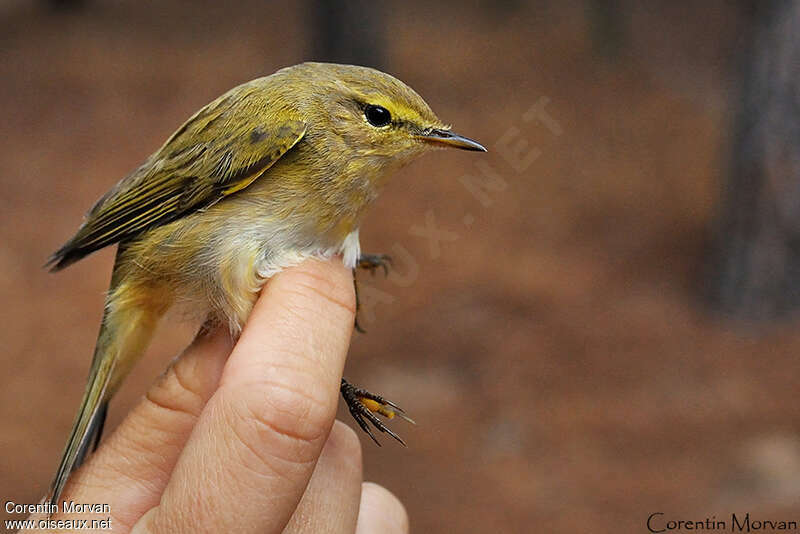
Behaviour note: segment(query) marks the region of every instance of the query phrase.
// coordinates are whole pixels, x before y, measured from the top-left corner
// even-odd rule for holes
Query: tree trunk
[[[787,0],[754,3],[753,24],[744,55],[741,89],[734,118],[732,146],[719,220],[714,238],[712,259],[706,285],[710,299],[717,310],[724,314],[747,320],[768,320],[788,315],[800,308],[800,2]]]
[[[384,61],[385,35],[384,11],[382,3],[371,0],[313,0],[310,5],[312,12],[314,30],[312,36],[313,41],[312,54],[314,60],[353,64],[377,68],[385,68]]]

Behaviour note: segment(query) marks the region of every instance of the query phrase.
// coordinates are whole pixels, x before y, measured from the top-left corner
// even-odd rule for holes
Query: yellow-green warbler
[[[236,336],[247,319],[262,284],[274,274],[311,256],[326,258],[340,253],[347,267],[386,268],[385,255],[361,255],[358,229],[366,210],[384,186],[388,174],[432,148],[445,146],[484,151],[480,144],[450,132],[418,94],[396,78],[372,69],[347,65],[303,63],[236,87],[198,111],[137,169],[123,179],[95,204],[77,233],[49,259],[56,271],[107,245],[119,243],[112,278],[86,389],[48,498],[51,503],[56,503],[72,470],[76,469],[99,439],[109,400],[145,349],[158,321],[174,303],[186,308],[192,316],[225,323]],[[394,403],[342,380],[341,391],[357,423],[374,439],[366,421],[400,439],[374,415],[404,415]]]

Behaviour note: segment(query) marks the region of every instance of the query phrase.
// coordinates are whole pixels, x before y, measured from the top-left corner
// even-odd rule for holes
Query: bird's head
[[[328,152],[327,156],[345,158],[356,166],[369,165],[384,171],[399,167],[430,149],[450,147],[485,152],[484,146],[472,140],[454,133],[449,126],[440,121],[424,100],[412,89],[391,75],[367,67],[321,63],[305,63],[284,69],[284,73],[305,82],[304,98],[300,104],[308,122],[307,138],[309,142]]]

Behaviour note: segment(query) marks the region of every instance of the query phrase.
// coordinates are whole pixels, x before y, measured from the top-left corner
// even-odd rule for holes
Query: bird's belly
[[[234,231],[206,247],[206,254],[201,254],[201,258],[214,258],[211,265],[207,265],[201,270],[206,274],[205,297],[211,312],[221,320],[228,323],[232,332],[238,333],[246,322],[261,288],[269,278],[286,268],[296,265],[311,257],[326,259],[341,253],[345,265],[352,269],[357,263],[360,252],[358,229],[352,232],[339,243],[326,243],[311,239],[305,240],[289,231],[261,228],[255,228],[251,231],[240,230]]]

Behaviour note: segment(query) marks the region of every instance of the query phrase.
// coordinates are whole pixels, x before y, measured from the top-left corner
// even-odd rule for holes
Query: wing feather
[[[148,229],[171,221],[217,202],[227,196],[246,188],[303,138],[306,130],[305,123],[290,116],[269,124],[264,119],[265,104],[261,98],[253,98],[260,87],[252,82],[234,89],[200,110],[170,137],[165,144],[142,165],[103,196],[89,212],[84,223],[72,239],[51,256],[47,264],[55,271],[65,267],[94,251],[114,243],[131,238]]]

